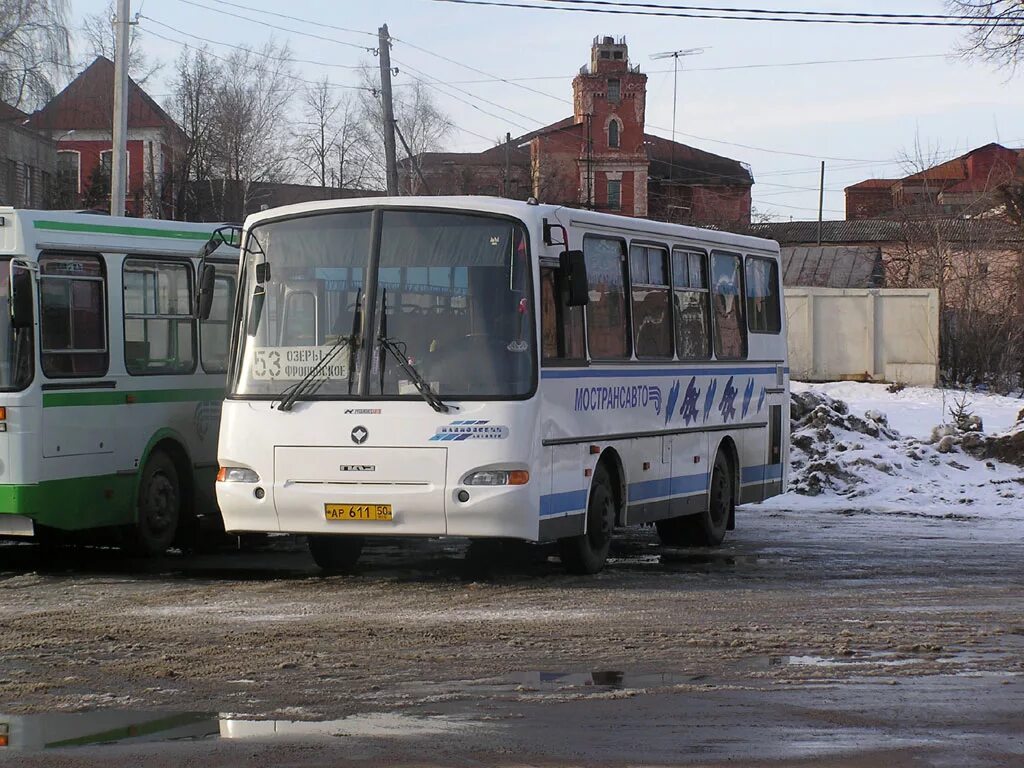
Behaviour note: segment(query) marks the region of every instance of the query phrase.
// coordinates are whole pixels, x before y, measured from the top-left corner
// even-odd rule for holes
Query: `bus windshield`
[[[248,301],[236,354],[233,396],[276,399],[313,372],[312,386],[303,385],[301,399],[381,398],[385,399],[476,398],[497,399],[529,396],[535,386],[536,372],[532,300],[526,231],[519,223],[496,217],[437,211],[388,209],[324,213],[256,225],[248,235],[254,240],[244,268],[242,289]],[[370,236],[374,217],[378,218],[379,240]],[[340,353],[335,345],[341,339],[349,340]]]
[[[10,288],[10,258],[0,259],[0,391],[22,390],[31,382],[33,374],[33,341],[31,328],[15,329],[11,325],[10,306],[11,295]]]

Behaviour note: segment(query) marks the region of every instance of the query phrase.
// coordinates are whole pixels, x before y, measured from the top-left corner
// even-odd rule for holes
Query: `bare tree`
[[[965,55],[979,57],[998,65],[1014,68],[1024,55],[1024,4],[1019,0],[947,0],[948,9],[957,14],[971,17],[974,21],[961,52]]]
[[[235,50],[224,59],[214,93],[213,122],[210,140],[210,157],[213,173],[224,180],[223,217],[240,221],[254,201],[254,184],[261,182],[282,182],[288,177],[290,156],[286,122],[287,107],[292,97],[294,79],[291,53],[287,44],[279,45],[272,40],[265,43],[259,50],[245,49]]]
[[[115,55],[116,35],[113,20],[115,13],[113,0],[109,0],[104,12],[86,15],[82,24],[82,32],[87,52],[95,58],[100,56],[113,60]],[[150,61],[140,43],[141,34],[139,25],[134,24],[130,27],[128,69],[131,78],[139,85],[143,85],[162,69],[163,64],[158,61]]]
[[[69,72],[70,52],[70,37],[67,24],[67,0],[0,0],[0,100],[30,112],[48,101],[55,94],[57,84]]]
[[[351,98],[337,95],[326,77],[322,81],[307,87],[303,94],[303,120],[297,126],[294,148],[296,160],[303,170],[307,181],[325,188],[329,186],[341,189],[362,187],[370,156],[367,149],[368,137],[366,128],[360,121],[357,106]]]
[[[440,151],[455,125],[436,103],[427,86],[422,80],[416,80],[411,83],[404,83],[394,89],[394,109],[395,121],[410,150],[403,173],[407,191],[412,194],[421,191],[417,170],[422,170],[422,155],[427,152]],[[361,100],[363,118],[372,135],[369,175],[373,182],[382,188],[386,186],[383,144],[384,134],[383,112],[380,97],[379,80],[371,68],[363,68],[363,85],[366,89]]]
[[[220,77],[220,65],[205,48],[184,50],[175,64],[175,77],[171,84],[172,94],[166,105],[167,110],[184,132],[172,146],[172,162],[170,172],[165,179],[166,193],[173,198],[176,218],[191,219],[200,218],[204,207],[199,197],[197,183],[203,182],[205,190],[203,199],[213,199],[213,153],[212,138],[215,127],[215,89]]]

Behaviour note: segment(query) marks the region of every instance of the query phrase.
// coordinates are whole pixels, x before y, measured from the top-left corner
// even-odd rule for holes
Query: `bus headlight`
[[[529,481],[529,472],[524,470],[481,470],[473,472],[466,476],[463,482],[465,485],[478,486],[526,485]]]
[[[217,482],[230,482],[253,483],[259,482],[259,476],[253,469],[234,467],[222,467],[219,468],[217,476]]]

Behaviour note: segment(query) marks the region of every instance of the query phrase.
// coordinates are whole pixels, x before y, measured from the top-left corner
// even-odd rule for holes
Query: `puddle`
[[[0,715],[0,756],[6,751],[37,751],[51,749],[184,740],[266,738],[338,737],[385,737],[392,738],[443,735],[480,725],[480,721],[440,716],[422,716],[393,713],[373,713],[326,721],[277,720],[259,719],[225,713],[118,710],[101,710],[76,713],[49,713],[26,715]]]

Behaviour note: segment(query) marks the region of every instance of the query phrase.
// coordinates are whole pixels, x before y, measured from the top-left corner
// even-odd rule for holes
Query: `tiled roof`
[[[861,182],[849,186],[845,188],[846,190],[855,189],[889,189],[892,185],[896,183],[897,179],[868,179]]]
[[[37,130],[65,131],[70,130],[110,130],[112,125],[112,111],[114,80],[114,64],[108,59],[99,56],[95,61],[39,111],[29,118],[29,126]],[[129,79],[128,118],[128,128],[160,128],[167,127],[180,130],[170,116],[140,87]]]
[[[684,184],[723,185],[728,186],[751,186],[754,182],[750,171],[742,162],[649,134],[644,134],[644,142],[648,149],[649,161],[649,176],[654,179],[661,179]]]
[[[884,283],[884,268],[880,247],[848,246],[798,246],[782,248],[783,284],[788,287],[869,288],[882,287]]]
[[[19,109],[0,100],[0,121],[5,122],[10,121],[19,123],[28,118],[28,115]]]

